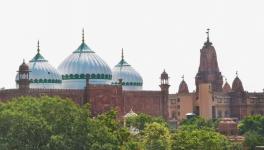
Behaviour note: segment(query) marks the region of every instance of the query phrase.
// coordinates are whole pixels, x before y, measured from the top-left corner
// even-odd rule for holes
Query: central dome
[[[69,56],[59,65],[58,69],[59,71],[62,75],[62,88],[73,89],[84,89],[86,82],[86,76],[90,77],[89,78],[89,83],[92,84],[111,84],[112,77],[112,73],[110,68],[106,62],[102,59],[93,51],[88,47],[84,41],[84,36],[81,45]]]

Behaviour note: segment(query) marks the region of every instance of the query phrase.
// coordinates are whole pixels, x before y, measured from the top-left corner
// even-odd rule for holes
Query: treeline
[[[70,100],[57,97],[49,97],[45,96],[40,98],[30,97],[20,97],[0,104],[0,149],[3,150],[39,150],[44,150],[48,149],[57,150],[231,150],[242,149],[241,145],[230,142],[225,136],[218,133],[215,129],[217,123],[213,121],[206,121],[199,117],[183,121],[179,129],[170,129],[168,124],[162,118],[154,117],[144,114],[134,115],[125,119],[126,121],[122,119],[117,119],[117,113],[113,110],[107,112],[96,117],[91,116],[89,104],[82,106],[76,104]],[[247,132],[247,127],[243,127],[248,123],[244,123],[239,126]],[[264,132],[261,130],[256,132],[262,136]]]

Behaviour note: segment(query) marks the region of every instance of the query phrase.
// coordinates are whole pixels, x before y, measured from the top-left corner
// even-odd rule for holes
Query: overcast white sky
[[[228,80],[231,85],[237,69],[246,90],[251,91],[261,91],[264,87],[264,43],[264,0],[258,0],[177,0],[22,0],[0,0],[0,68],[2,68],[0,82],[0,87],[15,88],[15,74],[24,57],[28,62],[36,53],[36,46],[37,40],[40,40],[41,52],[46,59],[48,59],[51,64],[56,67],[69,55],[78,47],[81,41],[81,30],[85,27],[86,43],[112,67],[120,60],[120,54],[121,48],[124,48],[125,58],[143,77],[145,90],[158,90],[159,77],[164,68],[169,73],[171,86],[170,92],[175,93],[180,83],[182,74],[185,74],[185,79],[188,84],[191,91],[195,89],[194,78],[197,72],[199,63],[200,50],[206,38],[205,29],[211,28],[211,39],[216,49],[217,53],[219,66],[222,73]]]

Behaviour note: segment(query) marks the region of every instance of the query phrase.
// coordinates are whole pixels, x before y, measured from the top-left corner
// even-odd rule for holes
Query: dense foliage
[[[28,97],[19,97],[21,98],[14,99],[6,103],[1,103],[0,108],[0,149],[61,149],[66,150],[79,149],[77,150],[86,149],[118,149],[123,143],[123,141],[126,137],[119,138],[121,133],[125,135],[130,133],[127,130],[121,131],[116,120],[115,112],[111,111],[98,117],[98,119],[92,119],[88,110],[89,106],[80,107],[71,101],[62,99],[58,97],[42,97],[38,98]]]
[[[230,149],[235,149],[229,141],[225,137],[214,130],[215,122],[205,120],[201,118],[195,118],[191,120],[187,120],[182,123],[180,128],[172,132],[168,127],[167,123],[162,119],[158,117],[152,117],[145,114],[141,114],[126,119],[126,128],[119,118],[118,120],[116,111],[112,110],[100,115],[95,118],[91,116],[89,105],[79,106],[70,100],[57,97],[49,97],[45,96],[40,98],[28,97],[22,97],[14,99],[4,103],[0,103],[0,149],[7,150],[11,149],[34,150],[42,149],[63,150],[70,150],[74,149],[83,150],[167,150],[196,149],[211,149],[215,150]],[[138,129],[138,132],[132,132],[131,129]]]
[[[256,116],[249,116],[243,119],[239,124],[239,128],[241,133],[245,135],[245,144],[249,149],[254,150],[256,146],[263,146],[264,144],[264,116],[258,115],[254,115]]]
[[[134,117],[131,117],[127,118],[126,122],[126,126],[128,127],[132,126],[140,130],[141,131],[142,129],[143,131],[147,124],[149,124],[155,122],[161,124],[162,124],[167,127],[168,126],[166,122],[160,117],[155,117],[145,114],[141,113]]]
[[[229,141],[228,140],[225,136],[215,131],[216,125],[218,121],[216,120],[209,120],[207,121],[202,118],[198,117],[194,117],[187,120],[184,120],[181,124],[180,128],[173,134],[171,139],[172,143],[172,149],[175,150],[187,150],[185,149],[192,150],[226,150],[230,149],[231,150],[240,149],[240,146],[235,145]]]

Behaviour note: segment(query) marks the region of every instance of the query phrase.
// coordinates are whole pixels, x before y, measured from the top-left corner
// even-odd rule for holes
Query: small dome
[[[29,72],[30,88],[49,88],[47,89],[61,88],[61,76],[57,70],[52,66],[51,66],[45,58],[40,54],[39,45],[38,46],[38,51],[34,58],[28,63]],[[17,73],[16,80],[17,82],[18,80],[18,75]],[[25,68],[26,66],[22,64]]]
[[[123,51],[122,54],[122,58],[120,62],[112,69],[113,75],[112,85],[113,84],[117,84],[119,83],[119,79],[122,79],[123,90],[142,90],[143,82],[143,80],[139,73],[130,65],[124,60]]]
[[[125,114],[124,118],[133,117],[137,116],[137,115],[132,109],[126,114]]]
[[[19,67],[19,71],[29,71],[29,67],[25,62],[25,60],[23,60],[23,62]]]
[[[223,87],[223,92],[227,93],[231,91],[231,88],[228,82],[226,81]]]
[[[168,79],[169,77],[165,70],[165,68],[163,72],[161,75],[161,79]]]
[[[112,74],[111,70],[107,63],[102,59],[84,43],[84,38],[81,44],[78,48],[59,65],[58,69],[59,71],[62,75],[62,86],[63,88],[72,89],[83,89],[86,85],[86,76],[90,77],[89,78],[89,83],[92,84],[111,84]]]
[[[244,90],[243,85],[241,81],[238,76],[234,79],[234,80],[232,84],[232,91],[239,92],[243,92]]]
[[[183,80],[185,79],[183,79],[180,84],[179,87],[178,93],[181,94],[185,94],[189,93],[188,86],[186,82]]]

